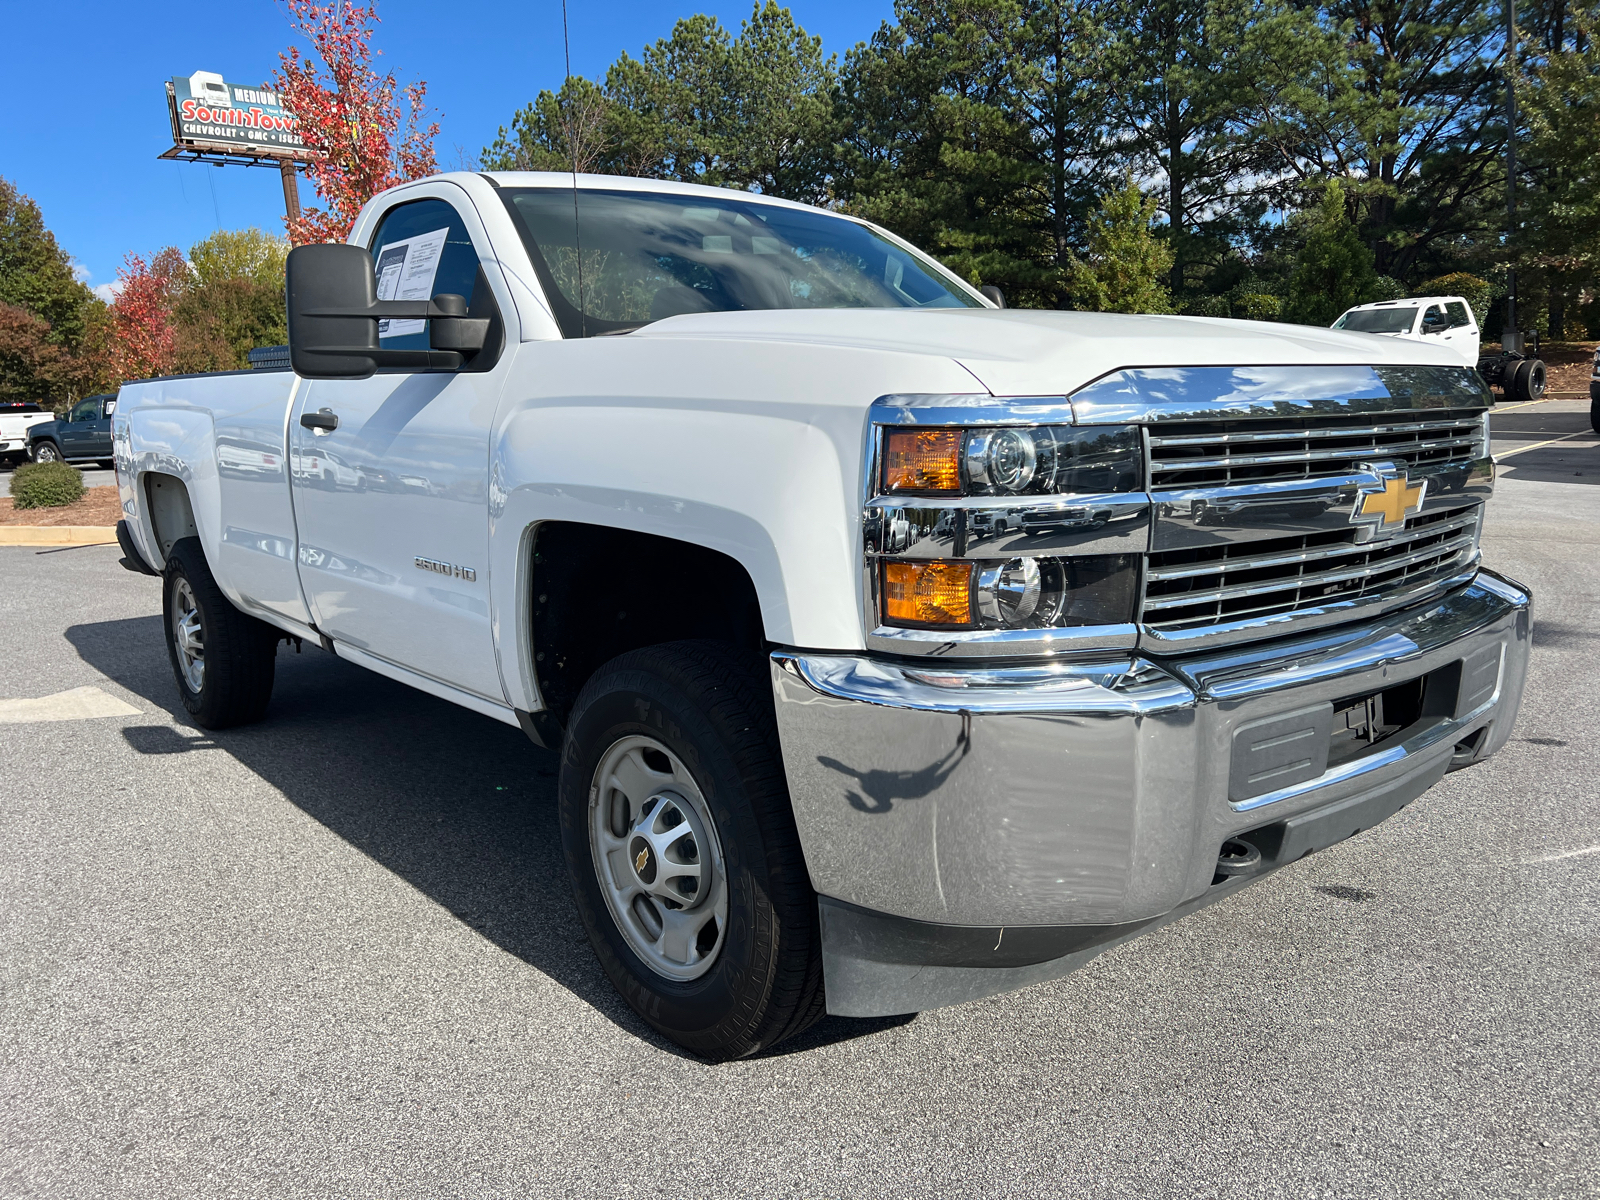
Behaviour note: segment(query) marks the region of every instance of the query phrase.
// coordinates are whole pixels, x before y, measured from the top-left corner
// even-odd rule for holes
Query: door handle
[[[325,407],[317,412],[306,412],[301,415],[300,422],[302,427],[315,430],[319,429],[329,431],[337,429],[338,425],[338,418],[331,409]]]

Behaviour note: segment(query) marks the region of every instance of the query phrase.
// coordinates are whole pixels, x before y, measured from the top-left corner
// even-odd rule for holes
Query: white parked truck
[[[15,463],[28,459],[29,431],[35,425],[56,421],[54,411],[33,402],[0,403],[0,463]]]
[[[1481,330],[1468,302],[1460,296],[1428,296],[1368,303],[1350,308],[1335,321],[1333,328],[1418,341],[1450,350],[1465,365],[1475,367],[1488,385],[1501,388],[1509,399],[1525,402],[1541,399],[1546,391],[1547,370],[1538,356],[1536,336],[1532,353],[1502,352],[1488,356],[1481,355]]]
[[[162,575],[167,647],[184,707],[210,729],[267,714],[277,642],[292,637],[505,723],[560,754],[559,821],[577,908],[603,968],[643,1019],[691,1051],[721,1059],[770,1046],[823,1014],[888,1015],[959,1002],[1063,975],[1107,947],[1225,897],[1255,878],[1381,822],[1453,769],[1492,755],[1511,734],[1529,654],[1530,595],[1479,564],[1478,535],[1492,484],[1486,385],[1455,351],[1411,340],[1227,320],[1006,310],[904,242],[856,218],[744,193],[650,181],[542,174],[449,174],[392,189],[367,204],[346,245],[297,247],[287,266],[291,367],[125,384],[114,421],[126,564]]]

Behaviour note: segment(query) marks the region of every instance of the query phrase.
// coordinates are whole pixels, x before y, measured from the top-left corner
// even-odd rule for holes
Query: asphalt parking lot
[[[1452,776],[1384,825],[1282,871],[1228,901],[1112,951],[1063,981],[910,1019],[826,1022],[766,1058],[708,1067],[659,1040],[614,996],[583,939],[563,878],[553,804],[555,760],[512,730],[313,651],[280,654],[274,706],[265,724],[211,735],[181,720],[162,641],[158,582],[120,570],[116,548],[0,549],[0,701],[96,687],[123,712],[0,726],[0,1188],[4,1196],[516,1197],[549,1196],[1591,1197],[1600,1194],[1600,742],[1600,442],[1588,431],[1587,402],[1556,402],[1496,413],[1500,484],[1483,539],[1487,563],[1537,589],[1534,659],[1516,739],[1492,762]]]

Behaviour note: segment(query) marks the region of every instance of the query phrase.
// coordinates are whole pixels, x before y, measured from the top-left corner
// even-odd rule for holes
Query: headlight
[[[881,494],[962,495],[982,496],[1128,492],[1140,490],[1143,472],[1142,446],[1136,426],[1011,426],[994,428],[946,429],[888,429],[883,433]]]
[[[1065,558],[1024,557],[992,562],[959,560],[881,561],[882,623],[905,628],[982,629],[1056,628],[1131,623],[1136,595],[1137,557],[1132,555],[1089,555]]]

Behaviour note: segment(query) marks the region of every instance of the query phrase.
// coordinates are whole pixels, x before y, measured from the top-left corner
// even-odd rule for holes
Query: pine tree
[[[1158,206],[1154,198],[1147,199],[1129,176],[1123,188],[1105,196],[1089,221],[1088,250],[1084,258],[1072,258],[1071,281],[1076,307],[1093,311],[1128,313],[1170,313],[1171,299],[1165,281],[1174,259],[1170,243],[1158,235],[1151,225]]]
[[[1286,308],[1288,321],[1310,325],[1329,326],[1345,309],[1373,298],[1379,283],[1372,250],[1365,245],[1347,211],[1344,190],[1337,180],[1327,183],[1319,206],[1306,215],[1306,237],[1290,278]]]

